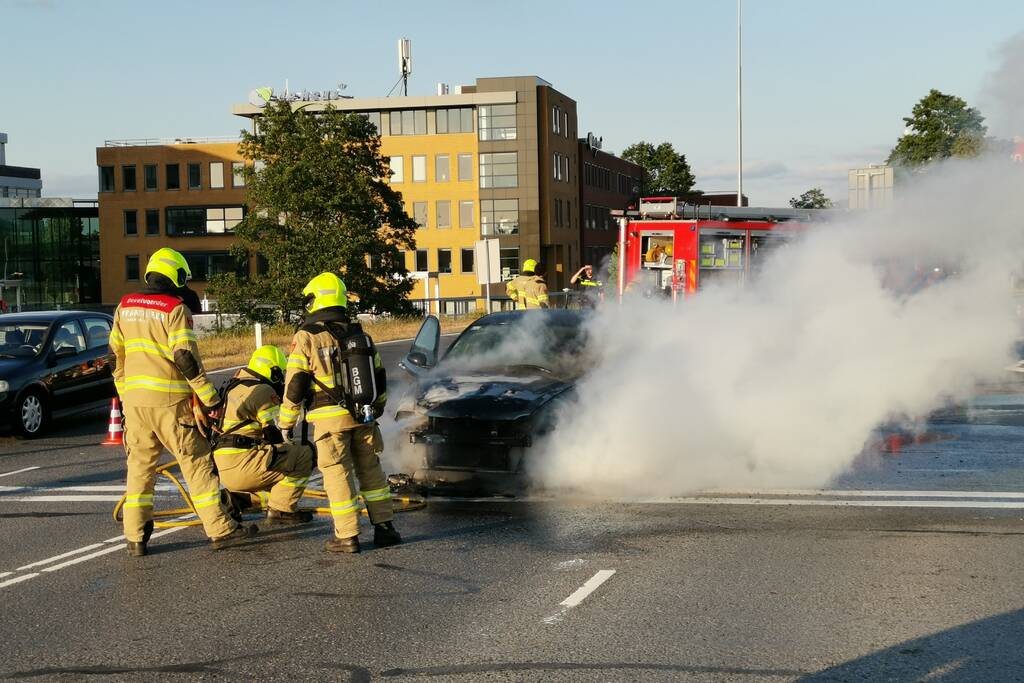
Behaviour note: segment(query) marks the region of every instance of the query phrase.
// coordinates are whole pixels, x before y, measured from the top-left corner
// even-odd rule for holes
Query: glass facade
[[[9,281],[18,280],[23,310],[66,309],[85,304],[98,305],[101,301],[99,259],[99,228],[98,209],[93,201],[67,206],[6,206],[0,203],[0,262],[4,271],[0,276]],[[16,299],[13,291],[8,287],[4,294],[5,301],[13,308]]]

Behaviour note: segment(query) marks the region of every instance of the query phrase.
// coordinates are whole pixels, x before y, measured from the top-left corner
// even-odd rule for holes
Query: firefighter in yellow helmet
[[[549,308],[549,299],[547,285],[543,277],[545,273],[543,265],[532,259],[527,259],[522,265],[522,273],[506,283],[506,290],[510,299],[517,304],[517,308]]]
[[[312,449],[308,444],[287,444],[275,423],[279,415],[287,361],[285,355],[277,346],[265,345],[255,351],[246,367],[239,370],[222,391],[224,407],[215,443],[214,458],[223,485],[229,491],[234,513],[239,516],[248,508],[267,508],[266,520],[269,525],[289,525],[310,522],[313,517],[313,511],[297,509],[312,470]]]
[[[161,453],[166,448],[177,460],[188,485],[194,507],[215,549],[235,544],[256,533],[256,526],[244,527],[231,518],[222,500],[219,480],[213,468],[210,443],[203,433],[208,414],[221,402],[206,374],[199,356],[191,314],[184,301],[190,296],[186,284],[192,273],[181,253],[164,247],[153,254],[145,271],[146,286],[141,292],[124,296],[116,310],[109,344],[116,358],[114,381],[123,404],[127,466],[126,501],[124,507],[124,531],[130,556],[144,556],[153,527],[152,517],[155,476]]]
[[[386,399],[386,374],[373,342],[357,322],[350,321],[347,311],[347,292],[344,284],[336,274],[327,272],[314,277],[303,291],[307,315],[303,324],[295,334],[287,362],[284,399],[280,413],[280,427],[290,435],[298,418],[300,406],[306,404],[306,420],[314,428],[314,444],[334,524],[334,536],[324,545],[328,552],[359,553],[359,495],[363,498],[373,527],[375,546],[382,547],[401,543],[401,537],[394,527],[390,488],[379,461],[382,441],[375,419],[382,415]]]

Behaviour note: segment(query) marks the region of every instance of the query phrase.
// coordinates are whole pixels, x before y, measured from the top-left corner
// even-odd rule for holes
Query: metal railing
[[[232,142],[239,142],[239,136],[202,136],[198,137],[158,138],[123,139],[115,140],[104,140],[104,147],[125,147],[148,146],[180,145],[191,144],[206,144]]]

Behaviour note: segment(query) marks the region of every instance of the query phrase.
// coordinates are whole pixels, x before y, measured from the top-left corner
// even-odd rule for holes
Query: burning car
[[[398,365],[415,377],[415,384],[399,404],[395,419],[405,423],[416,460],[413,481],[420,486],[455,493],[511,493],[524,487],[531,449],[554,425],[554,415],[559,405],[572,396],[576,382],[588,367],[584,312],[568,310],[533,310],[494,313],[483,317],[462,332],[439,359],[440,325],[434,316],[426,318],[406,358]]]

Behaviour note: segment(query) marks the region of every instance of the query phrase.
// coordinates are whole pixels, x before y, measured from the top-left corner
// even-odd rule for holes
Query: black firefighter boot
[[[343,539],[332,536],[325,544],[325,551],[335,553],[341,553],[356,554],[360,552],[360,546],[358,536]]]
[[[153,520],[149,520],[144,524],[143,537],[140,542],[127,541],[127,548],[129,556],[134,557],[142,557],[148,554],[147,544],[150,539],[154,528],[154,524]]]
[[[396,545],[401,543],[402,539],[399,533],[394,527],[392,521],[390,521],[374,524],[374,542],[377,547],[387,547]]]
[[[258,534],[258,527],[254,524],[250,525],[239,525],[230,533],[220,537],[210,539],[210,547],[215,551],[244,544]]]
[[[266,517],[267,526],[275,526],[298,525],[308,523],[312,521],[314,514],[312,510],[279,511],[269,507]]]

